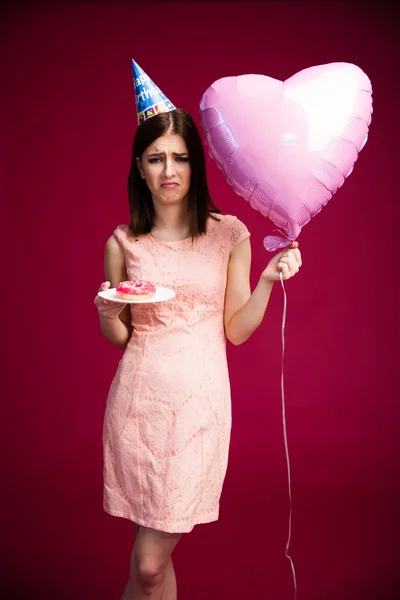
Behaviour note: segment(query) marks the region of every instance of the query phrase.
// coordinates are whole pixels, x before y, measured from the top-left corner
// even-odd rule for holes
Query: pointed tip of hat
[[[133,58],[132,65],[134,86],[136,99],[136,104],[138,123],[139,124],[156,115],[162,112],[170,112],[176,108],[165,95],[143,70]]]

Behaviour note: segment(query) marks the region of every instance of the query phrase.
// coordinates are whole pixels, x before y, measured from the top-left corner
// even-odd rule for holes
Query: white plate
[[[110,301],[119,303],[134,304],[161,302],[169,300],[175,297],[175,292],[172,290],[167,288],[161,287],[156,286],[156,295],[151,298],[144,300],[126,300],[119,297],[116,293],[116,288],[111,288],[107,290],[98,293],[99,296]]]

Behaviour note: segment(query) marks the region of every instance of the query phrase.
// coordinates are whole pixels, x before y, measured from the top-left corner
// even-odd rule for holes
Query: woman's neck
[[[168,206],[159,204],[156,202],[154,203],[155,213],[153,232],[156,237],[164,238],[164,236],[173,239],[183,239],[189,236],[189,222],[187,204],[186,202]]]

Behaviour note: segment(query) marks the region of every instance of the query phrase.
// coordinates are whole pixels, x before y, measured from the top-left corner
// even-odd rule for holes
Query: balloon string
[[[292,504],[291,481],[290,463],[287,439],[285,405],[284,382],[284,363],[285,341],[285,328],[287,309],[287,299],[282,273],[280,271],[280,279],[284,295],[284,304],[282,322],[282,369],[281,382],[282,404],[282,410],[283,428],[288,475],[289,506],[290,504],[289,517],[288,537],[285,550],[285,555],[290,562],[292,571],[294,586],[294,600],[297,598],[297,586],[296,575],[294,565],[292,560],[288,553],[291,538],[292,522]]]

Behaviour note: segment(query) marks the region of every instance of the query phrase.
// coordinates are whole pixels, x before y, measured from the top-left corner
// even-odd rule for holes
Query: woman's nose
[[[174,175],[175,173],[175,164],[173,159],[171,158],[167,158],[165,164],[165,175],[168,177],[170,177]]]

